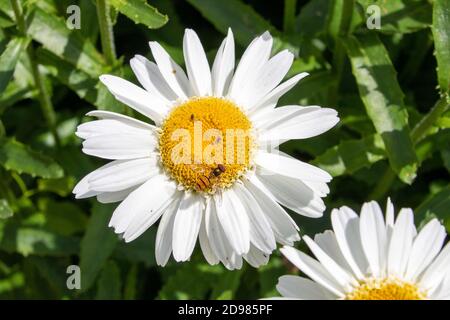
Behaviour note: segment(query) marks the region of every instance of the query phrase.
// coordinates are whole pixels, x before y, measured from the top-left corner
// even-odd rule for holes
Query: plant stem
[[[427,115],[415,126],[411,132],[411,138],[414,144],[422,140],[427,132],[434,124],[443,113],[448,109],[450,105],[448,101],[447,102],[448,97],[444,96],[439,100],[436,103]]]
[[[58,147],[60,146],[60,140],[56,128],[56,117],[51,99],[48,92],[44,82],[43,76],[39,70],[39,66],[36,62],[34,50],[31,43],[27,48],[27,54],[30,62],[33,79],[36,86],[38,90],[38,97],[41,110],[53,136],[55,142]],[[18,29],[20,33],[25,37],[27,33],[26,25],[21,6],[19,0],[11,0],[11,4],[15,15]]]
[[[298,0],[285,0],[284,7],[283,28],[285,32],[289,33],[293,33],[295,28],[296,7],[297,1]]]
[[[113,27],[110,14],[110,7],[106,0],[97,0],[96,3],[98,20],[101,39],[102,51],[108,64],[114,65],[116,60],[116,55],[114,41],[113,31]]]
[[[10,205],[14,205],[16,201],[16,198],[13,192],[8,186],[6,183],[6,171],[0,168],[0,197],[4,197],[9,203]]]
[[[450,105],[447,99],[449,97],[445,96],[438,100],[434,106],[414,128],[411,132],[411,137],[413,145],[415,145],[422,140],[427,132],[434,124],[437,120],[443,113],[447,111]],[[373,191],[370,195],[370,199],[380,200],[390,189],[392,184],[395,180],[396,176],[395,172],[388,166],[384,174],[375,187]]]
[[[337,103],[337,95],[341,80],[344,67],[346,54],[345,53],[345,49],[342,43],[342,39],[347,37],[349,35],[353,13],[354,4],[354,0],[333,0],[331,5],[332,7],[328,22],[328,30],[334,44],[333,59],[332,63],[333,71],[336,77],[336,84],[330,86],[328,97],[329,97],[329,103],[333,105]]]

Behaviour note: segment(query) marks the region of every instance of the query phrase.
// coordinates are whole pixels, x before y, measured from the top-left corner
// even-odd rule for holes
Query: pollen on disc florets
[[[345,298],[347,300],[425,300],[426,298],[425,294],[419,290],[419,288],[414,284],[396,279],[386,278],[388,279],[369,279],[361,282],[359,286],[355,287],[353,291],[347,294]]]
[[[251,122],[241,109],[232,102],[223,98],[213,97],[203,97],[199,98],[193,98],[177,106],[171,111],[162,124],[159,145],[163,167],[175,181],[184,188],[211,194],[220,189],[230,187],[250,166],[254,142]]]

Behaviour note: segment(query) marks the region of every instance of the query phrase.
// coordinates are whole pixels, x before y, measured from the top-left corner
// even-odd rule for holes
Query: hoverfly
[[[196,184],[197,190],[202,191],[206,190],[211,184],[213,179],[218,178],[221,174],[225,172],[225,166],[222,164],[218,164],[217,167],[210,171],[209,175],[201,174],[199,174],[196,180]]]

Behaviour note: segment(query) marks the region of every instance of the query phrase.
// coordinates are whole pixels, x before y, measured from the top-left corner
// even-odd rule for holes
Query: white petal
[[[203,218],[201,224],[199,234],[199,242],[204,256],[206,260],[210,265],[214,265],[218,263],[219,263],[219,259],[214,252],[210,244],[206,229],[206,218]]]
[[[212,249],[216,255],[219,259],[224,265],[228,270],[240,269],[242,265],[242,258],[235,253],[228,240],[225,234],[217,216],[217,211],[214,199],[210,199],[209,201],[206,201],[205,218],[206,228],[206,232]]]
[[[305,278],[297,276],[289,275],[284,275],[279,278],[276,288],[277,290],[283,297],[300,299],[305,300],[324,300],[335,299],[338,297],[333,295],[327,291],[321,286],[315,282]]]
[[[327,182],[331,181],[332,177],[325,171],[319,168],[295,159],[286,157],[272,153],[264,152],[266,151],[259,150],[255,158],[255,163],[260,166],[281,175],[290,177],[298,179],[303,179],[312,181]]]
[[[287,245],[293,245],[294,242],[299,240],[298,228],[296,224],[293,220],[277,202],[273,198],[270,193],[258,179],[256,176],[251,176],[249,180],[244,180],[245,185],[260,206],[264,211],[266,217],[273,230],[276,239],[279,243]]]
[[[347,207],[342,207],[338,210],[334,208],[331,214],[332,225],[340,249],[342,254],[345,258],[357,278],[361,280],[365,278],[365,273],[367,266],[367,260],[362,249],[359,226],[359,218],[354,211]]]
[[[265,32],[265,33],[253,40],[252,42],[245,51],[240,60],[233,78],[230,85],[228,96],[234,100],[236,100],[242,93],[242,89],[253,75],[269,58],[272,46],[273,40],[269,32]]]
[[[117,167],[118,164],[122,164],[129,161],[112,161],[93,171],[80,180],[74,188],[73,192],[76,196],[77,199],[85,198],[94,196],[98,196],[100,201],[106,203],[119,201],[123,200],[122,196],[129,194],[133,190],[135,186],[125,190],[121,191],[118,193],[114,192],[108,193],[104,193],[98,190],[93,190],[93,189],[90,183],[90,180],[95,177],[101,175],[106,171],[106,172]],[[137,182],[136,185],[140,184],[140,182]],[[119,200],[114,199],[119,198]]]
[[[249,252],[246,254],[244,254],[244,258],[252,267],[257,268],[267,264],[269,260],[270,256],[270,254],[262,252],[262,251],[255,247],[255,246],[251,245],[250,248]]]
[[[157,264],[161,266],[165,266],[170,257],[172,250],[172,245],[173,229],[175,217],[180,203],[181,196],[176,200],[172,202],[172,203],[163,214],[158,227],[155,243],[155,257]]]
[[[173,233],[173,256],[176,261],[185,261],[189,260],[195,246],[200,228],[203,214],[203,204],[204,206],[203,198],[197,194],[190,192],[185,192],[183,199],[182,199],[175,218]]]
[[[148,117],[157,123],[161,122],[163,118],[168,112],[168,108],[166,104],[156,96],[153,95],[132,83],[119,77],[108,75],[102,75],[100,78],[101,82],[106,85],[111,93],[121,102],[129,106],[140,113]]]
[[[183,70],[169,55],[162,47],[159,43],[155,42],[150,42],[149,44],[154,58],[161,73],[165,80],[172,90],[177,94],[179,98],[183,99],[187,99],[187,97],[191,96],[192,90],[191,86],[187,77]]]
[[[161,214],[160,209],[164,207],[174,196],[176,191],[176,186],[170,181],[168,181],[166,175],[158,175],[152,178],[130,194],[115,210],[109,224],[110,227],[114,227],[116,233],[122,233],[127,230],[135,217],[141,218],[136,221],[136,225],[141,225],[140,221],[144,219],[146,215],[158,216]],[[154,191],[158,189],[158,193]]]
[[[394,226],[394,207],[392,202],[390,198],[388,196],[386,207],[386,218],[385,216],[386,226],[387,228],[391,227],[392,229]]]
[[[360,222],[360,232],[361,242],[364,252],[369,263],[370,270],[375,277],[383,276],[387,251],[386,248],[386,230],[383,215],[379,206],[375,201],[373,201],[364,204],[361,211]]]
[[[249,220],[244,207],[232,188],[223,192],[216,202],[217,215],[227,237],[231,245],[238,254],[244,254],[248,252],[250,247],[250,231]]]
[[[312,239],[305,235],[303,239],[311,251],[324,268],[333,276],[335,280],[340,286],[343,290],[348,291],[352,285],[358,285],[358,282],[348,273],[342,268],[329,256],[328,256],[326,252],[321,249],[319,245],[315,243]]]
[[[253,244],[259,249],[264,252],[270,254],[276,247],[276,243],[274,234],[270,225],[266,218],[264,213],[258,203],[248,190],[242,185],[237,182],[235,186],[236,190],[236,194],[239,198],[241,202],[244,206],[246,210],[246,214],[248,215],[250,224],[250,239]]]
[[[406,279],[414,281],[431,262],[434,259],[441,249],[446,237],[446,232],[444,227],[437,219],[433,219],[424,226],[415,239],[413,245],[409,258],[408,264],[405,277]]]
[[[132,192],[137,189],[140,185],[138,185],[130,188],[119,191],[111,192],[107,192],[99,193],[97,196],[97,200],[101,203],[105,204],[109,203],[113,203],[122,201]]]
[[[164,78],[159,70],[157,65],[141,55],[137,55],[129,61],[131,66],[137,78],[143,87],[149,92],[154,95],[158,96],[161,100],[166,101],[173,101],[177,99],[177,96],[169,86],[166,82]]]
[[[450,269],[450,241],[443,249],[439,255],[426,270],[420,280],[421,286],[428,290],[436,287],[441,282],[445,275]]]
[[[326,182],[316,181],[305,180],[301,180],[307,187],[311,189],[320,197],[324,197],[328,195],[330,191],[330,190]],[[274,149],[273,152],[277,153],[285,157],[295,160],[298,160],[288,154],[283,152],[278,149]],[[268,172],[272,174],[270,171]],[[263,169],[266,170],[268,169]]]
[[[337,113],[334,109],[316,107],[284,106],[286,107],[275,108],[273,112],[269,115],[272,119],[271,121],[263,126],[264,132],[259,136],[259,140],[264,141],[275,141],[295,139],[304,139],[313,137],[321,134],[327,131],[336,125],[339,120]]]
[[[211,95],[212,91],[211,86],[212,85],[210,68],[208,62],[204,49],[196,33],[190,29],[186,29],[183,40],[183,49],[187,73],[195,95],[200,96],[206,96]]]
[[[150,208],[147,212],[142,211],[135,214],[133,219],[124,233],[123,237],[126,242],[130,242],[136,239],[157,221],[167,210],[173,203],[178,200],[179,195],[172,195],[172,197],[168,198],[161,206],[154,210]]]
[[[151,157],[157,143],[157,141],[155,137],[151,135],[135,134],[122,134],[111,134],[91,137],[84,141],[82,151],[86,154],[106,159],[116,160],[134,159],[147,157]]]
[[[229,27],[227,36],[222,43],[217,53],[213,64],[212,71],[213,95],[221,97],[226,95],[230,83],[233,76],[233,72],[235,64],[235,50],[233,33]]]
[[[265,96],[256,104],[248,111],[252,119],[253,120],[257,119],[262,116],[264,116],[267,112],[272,110],[276,105],[280,97],[290,90],[292,88],[302,79],[309,75],[308,73],[301,73],[294,76],[278,86]]]
[[[129,125],[119,120],[107,119],[97,120],[84,123],[79,125],[75,134],[82,139],[86,139],[90,137],[101,135],[113,134],[122,133],[127,134],[150,135],[154,135],[153,130],[138,128],[134,126]]]
[[[444,277],[444,278],[438,287],[430,293],[430,299],[435,300],[450,300],[450,272],[447,272]]]
[[[414,223],[413,213],[411,209],[402,209],[399,213],[393,228],[391,239],[389,245],[387,266],[388,270],[388,274],[399,277],[403,277],[406,270],[408,260],[411,250],[414,236],[412,227]]]
[[[93,175],[88,180],[89,186],[91,190],[103,192],[111,192],[120,191],[143,183],[159,172],[160,170],[157,166],[156,162],[157,160],[153,158],[141,158],[143,159],[125,160],[115,160],[107,167],[97,169]]]
[[[302,215],[315,218],[322,216],[325,209],[325,206],[322,200],[315,194],[313,190],[304,184],[301,180],[276,174],[262,174],[258,175],[260,180],[273,195],[277,201],[284,206]]]
[[[346,270],[350,273],[352,273],[352,270],[349,265],[345,258],[342,254],[339,247],[335,234],[331,230],[327,230],[322,233],[319,233],[314,236],[314,242],[318,244],[323,251],[335,261],[339,264],[339,266]]]
[[[247,109],[251,108],[263,97],[278,85],[288,72],[292,64],[294,58],[293,54],[286,50],[285,50],[278,53],[263,65],[261,67],[258,71],[254,72],[254,78],[248,80],[246,84],[241,89],[241,94],[235,97],[236,102]]]
[[[95,111],[91,111],[86,114],[88,116],[92,116],[97,117],[101,119],[104,119],[117,120],[134,127],[142,129],[148,129],[153,131],[157,128],[156,127],[152,125],[139,120],[135,119],[134,118],[117,113],[103,110],[93,110]]]
[[[292,263],[304,273],[310,277],[313,280],[331,292],[339,297],[343,297],[344,293],[339,285],[323,266],[317,261],[302,252],[290,247],[285,247],[280,249],[281,253]]]

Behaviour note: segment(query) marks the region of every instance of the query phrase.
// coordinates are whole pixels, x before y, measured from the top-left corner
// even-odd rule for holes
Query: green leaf
[[[32,255],[55,256],[65,256],[77,253],[79,249],[79,242],[78,238],[61,236],[44,228],[38,228],[19,225],[17,222],[10,219],[8,223],[0,224],[0,249],[12,253],[16,252],[21,254],[24,256]]]
[[[260,287],[260,291],[258,294],[259,297],[264,298],[279,296],[279,294],[275,287],[278,281],[279,277],[286,274],[286,267],[283,263],[283,260],[278,257],[279,256],[272,256],[267,265],[261,267],[257,270],[258,274]]]
[[[157,9],[149,5],[143,0],[109,0],[109,3],[121,13],[125,15],[136,23],[143,24],[152,29],[160,28],[168,22],[168,16],[163,14],[159,13]]]
[[[314,164],[329,172],[333,176],[338,176],[346,174],[351,174],[362,168],[369,167],[374,163],[381,160],[386,157],[383,141],[379,135],[375,134],[376,135],[370,135],[362,139],[356,140],[345,140],[328,150],[313,161]]]
[[[103,300],[117,300],[121,299],[121,288],[122,284],[120,272],[119,268],[116,263],[112,261],[108,261],[108,262],[104,267],[100,274],[96,296],[96,299]]]
[[[352,17],[354,11],[353,9],[355,0],[331,0],[330,9],[327,24],[328,22],[328,33],[334,40],[338,40],[342,36],[346,36],[350,29]]]
[[[11,138],[5,138],[0,141],[0,163],[8,170],[12,170],[20,173],[24,173],[45,178],[59,178],[63,176],[63,169],[54,161],[48,157]]]
[[[56,179],[39,179],[37,182],[38,186],[37,189],[42,192],[51,192],[57,194],[62,197],[68,196],[72,191],[75,184],[75,178],[71,176],[67,176],[62,178]]]
[[[68,63],[52,53],[46,50],[37,50],[38,61],[47,67],[50,73],[62,83],[67,86],[72,90],[81,98],[93,104],[99,109],[123,113],[125,109],[123,104],[117,101],[104,85],[99,82],[98,78],[94,78],[87,73],[80,70],[75,69]]]
[[[434,216],[444,221],[447,231],[450,232],[450,186],[447,186],[437,193],[431,196],[422,203],[415,211],[416,217],[418,215],[419,221],[426,218],[428,216]]]
[[[44,213],[46,221],[45,225],[49,230],[59,234],[68,236],[84,230],[87,224],[87,217],[79,207],[73,203],[67,201],[63,202],[59,202],[45,198],[41,198],[38,204],[39,210]]]
[[[30,41],[28,38],[13,38],[8,44],[4,52],[0,56],[0,94],[4,91],[8,84],[14,72],[15,67],[20,57],[21,53],[25,50],[28,45]]]
[[[48,13],[39,8],[35,8],[31,15],[28,30],[28,34],[36,41],[40,43],[47,49],[91,76],[96,77],[104,72],[105,62],[102,56],[97,50],[90,40],[82,38],[80,33],[68,29],[63,19],[54,15]]]
[[[296,23],[296,30],[302,37],[309,38],[313,38],[320,35],[326,31],[327,21],[327,16],[330,4],[331,4],[331,0],[311,0],[305,5],[301,8],[300,14],[297,16]]]
[[[284,95],[281,99],[279,105],[284,105],[289,103],[304,104],[314,104],[314,98],[321,95],[326,93],[328,88],[336,83],[336,77],[329,71],[318,71],[320,72],[315,72],[301,81],[298,85]]]
[[[370,5],[375,5],[379,7],[381,15],[380,20],[380,30],[374,29],[387,34],[400,33],[412,33],[429,27],[431,23],[432,9],[429,1],[423,0],[394,1],[376,0],[357,0],[362,6],[365,13]],[[366,21],[364,18],[364,21],[360,28],[363,30],[367,30]]]
[[[435,0],[433,3],[433,23],[432,28],[435,45],[436,55],[438,66],[438,83],[442,92],[450,92],[450,5],[448,0]]]
[[[186,263],[180,266],[175,273],[175,274],[170,277],[159,292],[159,298],[164,300],[169,299],[178,299],[182,300],[193,299],[206,299],[209,292],[220,277],[223,276],[224,270],[222,266],[218,265],[213,266],[203,263],[194,263],[192,260],[190,263]]]
[[[135,240],[130,243],[120,242],[114,252],[114,258],[121,259],[131,262],[136,263],[142,262],[147,267],[156,265],[154,250],[156,235],[156,228],[151,228],[145,232],[145,233]]]
[[[396,74],[386,50],[376,34],[371,33],[357,37],[351,36],[344,41],[351,62],[353,73],[357,82],[361,98],[372,121],[377,131],[382,137],[391,166],[398,175],[401,180],[409,184],[415,179],[417,167],[417,161],[410,136],[410,131],[408,125],[408,115],[403,100],[404,95],[396,79]]]
[[[8,201],[5,199],[0,199],[0,219],[4,219],[9,218],[13,216],[13,211],[9,205]]]
[[[242,268],[241,270],[236,270],[232,272],[225,272],[223,276],[219,277],[218,281],[216,281],[211,295],[210,299],[221,300],[229,300],[234,299],[237,290],[241,282],[241,278],[244,272]]]
[[[114,233],[112,229],[107,226],[113,211],[111,205],[107,205],[95,203],[92,210],[92,214],[85,233],[81,241],[80,262],[80,267],[83,273],[81,284],[81,290],[86,291],[91,287],[95,280],[114,250],[118,242],[118,238]]]
[[[68,292],[67,284],[66,284],[68,273],[67,275],[66,271],[69,264],[67,259],[60,259],[53,257],[49,257],[31,256],[26,260],[31,263],[43,278],[47,281],[48,285],[54,292],[54,294],[50,296],[56,300],[60,295]]]
[[[441,153],[441,157],[445,167],[450,174],[450,150],[442,150]]]

